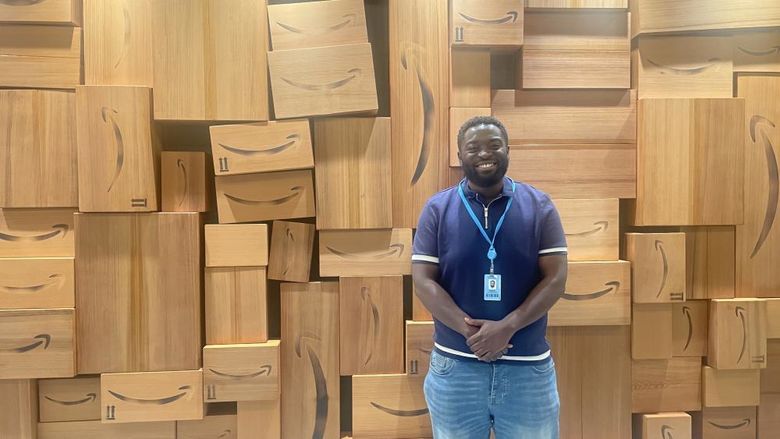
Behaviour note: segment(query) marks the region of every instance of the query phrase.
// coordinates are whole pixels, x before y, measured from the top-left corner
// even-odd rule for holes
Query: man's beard
[[[464,166],[462,168],[467,179],[472,183],[479,187],[487,188],[495,185],[503,179],[508,169],[508,161],[497,161],[497,170],[491,175],[487,176],[483,176],[479,174],[476,167]]]

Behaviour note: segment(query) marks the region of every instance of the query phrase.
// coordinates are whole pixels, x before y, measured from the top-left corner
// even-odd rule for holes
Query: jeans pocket
[[[441,376],[449,374],[453,368],[455,364],[455,360],[451,358],[444,356],[435,351],[431,351],[430,361],[430,365],[429,370],[435,374]]]
[[[531,365],[531,369],[535,372],[539,374],[548,374],[554,370],[555,364],[551,356],[544,361],[538,364]]]

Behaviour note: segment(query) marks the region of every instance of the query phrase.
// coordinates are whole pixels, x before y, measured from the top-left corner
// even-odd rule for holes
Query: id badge
[[[501,275],[495,274],[485,274],[484,279],[484,301],[501,301]]]

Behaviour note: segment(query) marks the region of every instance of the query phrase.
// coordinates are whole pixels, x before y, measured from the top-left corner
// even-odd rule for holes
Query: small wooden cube
[[[0,402],[0,437],[19,439],[36,439],[36,427],[38,416],[37,393],[37,382],[33,380],[0,380],[0,395],[4,395]]]
[[[266,269],[262,267],[206,267],[205,272],[205,305],[206,343],[210,345],[245,343],[260,343],[268,341],[268,330]]]
[[[6,2],[0,3],[0,22],[49,24],[69,26],[79,26],[81,23],[81,16],[82,6],[80,0],[52,0],[48,1],[42,1]]]
[[[80,85],[81,75],[81,51],[82,27],[17,24],[0,24],[0,39],[3,43],[0,47],[0,84],[5,87],[72,89]]]
[[[679,357],[693,356],[696,357],[702,357],[707,355],[708,338],[708,302],[701,300],[693,300],[684,302],[672,304],[673,309],[672,320],[673,350],[673,355]]]
[[[753,407],[728,407],[712,408],[704,407],[701,412],[693,413],[692,419],[693,435],[694,438],[714,439],[757,439],[757,409],[754,405]]]
[[[280,365],[279,340],[272,340],[266,343],[252,344],[206,345],[203,350],[203,358],[204,398],[206,402],[276,400],[280,395]]]
[[[212,191],[213,178],[209,166],[207,168],[207,158],[204,152],[182,152],[164,151],[161,156],[161,174],[162,210],[169,212],[205,212],[209,210],[209,198]]]
[[[635,416],[635,423],[636,427],[634,431],[634,439],[692,439],[692,420],[690,414],[683,412],[667,412],[665,413],[644,414]],[[639,433],[638,437],[635,435]]]
[[[236,438],[237,424],[237,416],[232,414],[224,414],[220,415],[209,415],[200,420],[176,421],[176,439],[200,439],[205,437],[222,438]]]
[[[451,34],[450,41],[453,46],[462,45],[518,48],[523,45],[524,15],[524,0],[495,0],[488,2],[477,0],[453,0],[451,7]]]
[[[760,370],[756,369],[748,370],[720,370],[707,366],[702,367],[703,407],[730,407],[753,406],[759,405],[760,393]]]
[[[353,436],[358,437],[385,437],[390,430],[398,437],[428,437],[432,435],[430,419],[423,391],[423,376],[402,375],[357,375],[352,378],[353,424]]]
[[[463,108],[468,107],[489,108],[491,103],[491,53],[488,49],[459,47],[451,49],[450,56],[450,107],[456,107]]]
[[[228,176],[219,176],[215,178],[216,188],[217,205],[220,223],[235,223],[261,221],[276,219],[305,218],[315,216],[315,196],[311,169],[279,172]]]
[[[203,375],[201,370],[183,371],[150,372],[136,373],[113,373],[101,375],[101,422],[108,423],[145,422],[179,420],[195,420],[203,418]]]
[[[718,299],[712,300],[709,306],[709,338],[707,364],[717,369],[756,369],[765,368],[767,363],[766,312],[766,302],[762,299]]]
[[[74,209],[0,209],[0,233],[7,239],[0,239],[0,257],[75,257],[74,237]]]
[[[368,42],[365,8],[363,0],[329,0],[313,2],[300,2],[284,4],[272,4],[268,6],[271,39],[274,50],[282,50],[308,48]]]
[[[428,370],[430,361],[430,356],[434,346],[433,342],[434,324],[433,322],[406,321],[406,371],[407,375],[416,375],[425,376]]]
[[[280,399],[269,401],[239,401],[237,404],[237,434],[236,439],[281,439],[281,412]]]
[[[221,224],[207,224],[205,228],[206,267],[252,267],[268,265],[268,226],[264,224],[230,225]]]
[[[735,272],[736,268],[735,251],[735,226],[703,226],[701,227],[684,227],[680,229],[685,233],[686,253],[686,299],[723,299],[735,297]]]
[[[74,308],[61,308],[59,309],[33,310],[0,310],[0,346],[6,347],[0,351],[0,380],[11,379],[46,378],[73,377],[75,373],[76,360],[75,355],[75,333]]]
[[[0,309],[22,309],[73,308],[75,304],[74,257],[61,257],[59,258],[0,258]]]
[[[632,304],[632,358],[636,360],[649,359],[671,359],[673,352],[673,304]]]
[[[70,421],[68,422],[47,422],[38,424],[38,439],[125,439],[129,438],[148,439],[176,439],[176,422],[172,421],[164,422],[146,422],[115,424],[105,424],[100,421]]]
[[[626,233],[626,258],[631,261],[632,273],[632,284],[633,302],[638,303],[668,303],[684,301],[686,296],[685,233]]]
[[[320,276],[364,276],[407,275],[411,274],[412,229],[374,229],[376,230],[321,231],[319,235]]]
[[[760,404],[758,407],[758,438],[770,438],[780,430],[780,394],[774,393],[769,393],[765,394],[761,393]]]
[[[632,383],[632,413],[646,413],[676,411],[693,411],[701,409],[701,359],[697,357],[675,357],[668,360],[633,360],[631,377]]]
[[[449,153],[450,161],[450,166],[458,167],[461,166],[460,160],[458,154],[459,150],[458,145],[458,134],[461,127],[465,122],[474,117],[479,116],[488,116],[492,113],[490,107],[480,108],[481,107],[458,108],[450,108],[450,115],[449,119],[450,123]]]
[[[568,247],[568,261],[619,260],[619,199],[556,199],[554,203],[559,212]]]
[[[58,379],[43,379],[38,382],[38,394],[40,422],[85,421],[100,420],[100,380],[97,376],[88,378]]]
[[[274,221],[272,227],[271,245],[268,272],[269,279],[298,282],[309,282],[315,231],[315,226],[311,224],[283,221]]]
[[[553,326],[614,325],[629,325],[631,320],[630,277],[630,264],[626,261],[596,261],[594,262],[569,262],[569,268],[566,289],[561,299],[551,309],[548,316],[548,325]]]

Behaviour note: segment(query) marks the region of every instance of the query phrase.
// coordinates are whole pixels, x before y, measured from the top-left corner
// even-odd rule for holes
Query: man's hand
[[[473,319],[466,317],[465,320],[468,325],[479,329],[475,334],[467,338],[467,343],[472,351],[476,354],[480,361],[491,362],[499,358],[507,352],[512,346],[509,341],[514,333],[509,325],[502,321],[493,321],[489,320]]]

